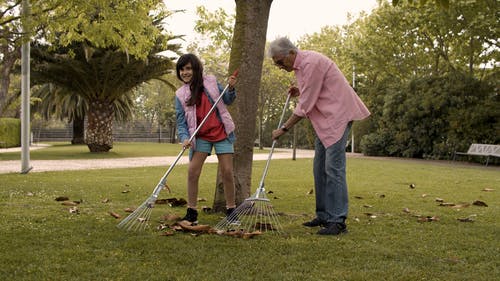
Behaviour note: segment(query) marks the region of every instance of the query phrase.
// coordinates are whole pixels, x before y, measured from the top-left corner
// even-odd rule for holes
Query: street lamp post
[[[23,0],[22,6],[23,20],[23,35],[24,37],[21,52],[21,75],[22,73],[21,89],[22,100],[21,109],[21,173],[24,174],[28,173],[32,168],[30,165],[30,107],[30,38],[30,28],[29,23],[30,11],[29,0]]]

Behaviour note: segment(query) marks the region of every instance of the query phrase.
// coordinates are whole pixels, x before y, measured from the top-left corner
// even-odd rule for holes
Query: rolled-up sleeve
[[[229,87],[226,91],[226,92],[222,98],[223,102],[227,105],[231,105],[234,101],[236,97],[236,91],[233,87],[233,90],[229,90]],[[224,90],[225,86],[224,88],[220,83],[217,83],[219,89],[219,93],[222,94]]]

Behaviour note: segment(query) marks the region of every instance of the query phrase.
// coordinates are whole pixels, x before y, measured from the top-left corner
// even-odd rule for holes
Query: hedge
[[[0,118],[0,148],[19,147],[21,144],[21,120],[14,118]]]

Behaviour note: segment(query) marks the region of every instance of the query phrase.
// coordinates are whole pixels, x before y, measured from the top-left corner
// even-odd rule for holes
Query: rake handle
[[[264,190],[264,182],[265,178],[267,175],[270,163],[274,149],[275,145],[277,142],[277,140],[273,140],[271,148],[263,173],[259,186],[259,190]],[[287,96],[287,98],[283,107],[283,110],[279,121],[278,128],[279,129],[282,125],[284,118],[285,113],[289,103],[291,96],[290,92]]]

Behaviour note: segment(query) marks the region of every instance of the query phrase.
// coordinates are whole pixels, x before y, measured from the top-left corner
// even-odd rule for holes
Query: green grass
[[[303,227],[300,223],[314,216],[314,196],[307,193],[313,186],[311,173],[312,159],[273,160],[266,181],[266,189],[273,192],[269,197],[276,210],[283,214],[280,219],[287,236],[264,234],[249,240],[206,234],[197,236],[186,233],[177,233],[173,236],[162,236],[154,229],[138,233],[125,232],[115,227],[118,221],[108,214],[110,210],[125,215],[123,208],[139,205],[148,197],[165,169],[157,167],[142,168],[0,175],[0,249],[0,280],[468,280],[497,280],[500,275],[498,254],[500,249],[500,173],[497,167],[468,167],[399,160],[350,158],[348,162],[348,176],[350,195],[349,233],[338,237],[325,237],[314,234],[317,230]],[[167,178],[173,193],[160,193],[161,198],[186,198],[186,165],[181,165]],[[200,204],[212,205],[217,164],[206,164],[200,182],[200,196],[209,200]],[[74,200],[82,200],[79,214],[70,214],[69,208],[54,200],[57,196],[67,196]],[[439,206],[436,197],[452,203],[484,201],[489,207],[471,206],[459,209]],[[153,220],[167,213],[183,215],[186,208],[157,205],[153,213]],[[253,192],[257,186],[265,161],[256,161],[253,168]],[[200,213],[200,223],[215,225],[221,215]],[[439,221],[419,222],[417,216],[438,216]],[[474,222],[459,222],[457,218],[473,217]],[[484,188],[496,189],[485,193]],[[109,203],[101,202],[108,197]]]
[[[72,159],[97,159],[114,158],[137,157],[173,156],[178,155],[182,148],[180,144],[161,143],[141,142],[115,142],[113,148],[107,153],[91,153],[86,145],[73,145],[67,142],[48,142],[51,146],[41,149],[30,151],[30,160],[49,160]],[[21,152],[10,152],[6,153],[0,153],[0,160],[19,160],[21,157]],[[255,148],[255,153],[268,153],[270,150],[260,150]]]

